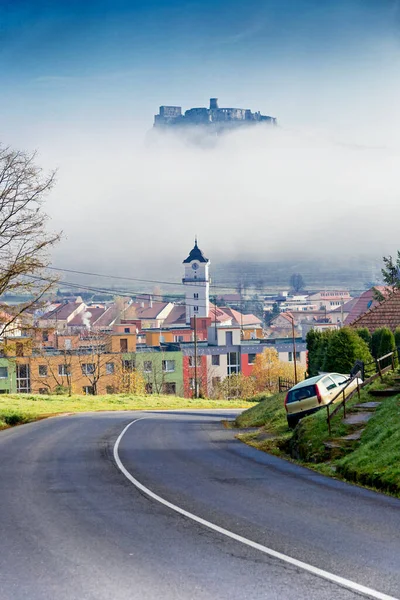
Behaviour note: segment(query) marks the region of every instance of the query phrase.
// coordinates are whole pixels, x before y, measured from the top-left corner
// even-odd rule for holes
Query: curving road
[[[136,599],[195,600],[206,599],[353,600],[361,597],[356,585],[368,587],[372,598],[400,598],[400,501],[336,481],[242,445],[220,423],[227,411],[196,411],[173,413],[103,413],[54,418],[0,432],[0,600],[131,600]],[[189,515],[183,516],[136,487],[119,468],[115,459],[131,478]],[[304,565],[323,570],[328,576],[312,574]],[[283,559],[270,556],[267,551],[282,553]],[[192,520],[190,515],[206,520],[206,525]],[[215,524],[223,530],[211,530],[207,523]],[[329,579],[330,575],[341,578],[337,584]],[[230,531],[243,539],[232,539]],[[291,565],[291,558],[301,562]]]

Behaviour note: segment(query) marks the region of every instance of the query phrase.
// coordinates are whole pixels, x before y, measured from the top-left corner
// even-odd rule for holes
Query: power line
[[[111,279],[120,280],[132,281],[136,282],[157,284],[166,285],[181,286],[185,287],[185,283],[180,282],[167,281],[161,280],[143,279],[131,277],[124,276],[120,276],[90,272],[86,272],[77,270],[52,267],[49,266],[48,269],[55,271],[84,275],[92,276]],[[237,282],[230,286],[226,286],[210,284],[210,288],[222,290],[227,290],[232,291],[237,284]],[[264,288],[258,287],[254,289],[261,290],[265,290],[270,289],[266,287]]]

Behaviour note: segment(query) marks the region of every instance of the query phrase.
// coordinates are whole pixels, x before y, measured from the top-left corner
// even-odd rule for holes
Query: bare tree
[[[3,313],[0,323],[0,336],[22,317],[23,313],[36,304],[50,288],[56,279],[45,272],[49,262],[49,250],[60,238],[59,234],[48,233],[45,228],[47,216],[42,210],[43,199],[54,184],[54,172],[47,176],[35,163],[36,155],[13,150],[0,144],[0,297],[6,293],[29,295],[30,300],[12,309],[0,304],[0,309]]]
[[[42,388],[47,389],[47,392],[68,393],[68,397],[72,395],[72,383],[73,374],[72,351],[65,349],[58,351],[57,355],[59,358],[56,362],[54,354],[48,353],[42,348],[39,352],[40,359],[42,364],[38,364],[39,373],[32,373],[32,380],[39,384]]]
[[[98,384],[100,379],[107,375],[107,363],[110,363],[110,355],[107,351],[110,336],[106,333],[92,330],[87,336],[87,340],[85,346],[81,345],[79,352],[79,362],[82,373],[87,378],[89,385],[87,386],[91,389],[90,393],[94,395],[98,395]],[[113,366],[113,371],[116,366]]]

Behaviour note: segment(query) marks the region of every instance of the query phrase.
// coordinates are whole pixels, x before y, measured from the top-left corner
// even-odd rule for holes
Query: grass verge
[[[196,409],[214,409],[223,408],[228,409],[247,408],[255,402],[241,400],[233,401],[182,398],[168,395],[155,395],[143,396],[121,395],[86,396],[76,395],[71,396],[49,395],[14,394],[16,395],[0,395],[0,429],[64,413],[76,413],[85,412],[108,411]]]
[[[325,409],[303,419],[293,431],[288,429],[286,421],[286,413],[283,406],[284,394],[279,394],[266,398],[238,416],[234,423],[235,427],[248,430],[237,434],[238,439],[261,450],[298,462],[304,466],[308,466],[322,473],[395,495],[400,496],[400,394],[386,398],[375,398],[368,393],[373,390],[391,387],[394,383],[393,375],[386,375],[383,382],[377,381],[362,390],[360,402],[357,396],[348,401],[348,411],[351,415],[356,411],[354,404],[376,400],[382,401],[380,405],[366,424],[359,440],[348,440],[342,439],[362,426],[343,423],[342,410],[332,420],[332,434],[329,438]]]

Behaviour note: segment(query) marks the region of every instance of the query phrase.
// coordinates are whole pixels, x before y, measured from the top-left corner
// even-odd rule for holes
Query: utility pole
[[[295,384],[297,384],[297,369],[296,350],[295,336],[294,323],[294,319],[293,315],[291,315],[292,329],[292,335],[293,349],[294,369],[295,380]]]
[[[197,354],[198,356],[197,347],[197,317],[198,316],[194,315],[194,367],[194,393],[196,400],[198,397],[198,381],[197,362]]]

